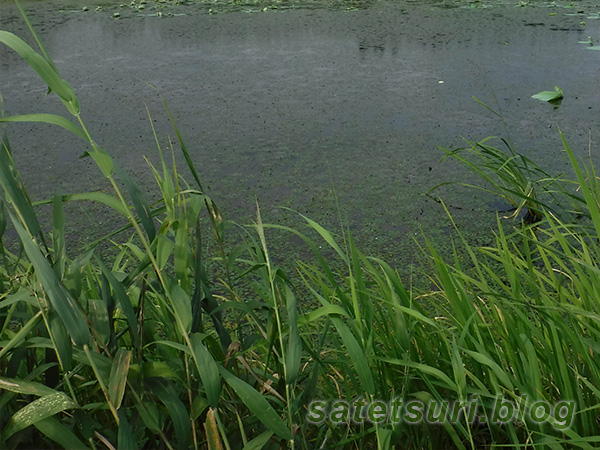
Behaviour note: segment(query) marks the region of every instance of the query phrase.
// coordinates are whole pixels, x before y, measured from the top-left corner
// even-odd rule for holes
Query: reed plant
[[[31,26],[39,53],[15,35],[0,30],[0,41],[20,54],[64,104],[70,117],[36,114],[0,118],[3,123],[24,121],[49,123],[69,130],[80,137],[113,191],[57,195],[43,202],[32,202],[20,178],[6,133],[0,151],[0,237],[10,224],[19,236],[20,250],[0,249],[0,448],[128,449],[427,448],[595,448],[599,441],[600,375],[600,274],[598,240],[600,236],[600,187],[592,165],[581,166],[562,134],[563,146],[577,177],[558,190],[588,215],[587,223],[568,222],[527,190],[528,171],[517,181],[504,178],[503,190],[515,198],[515,207],[535,212],[537,221],[506,231],[501,219],[492,245],[476,249],[460,236],[454,245],[469,256],[469,262],[445,261],[428,239],[423,249],[432,264],[419,275],[427,278],[432,289],[417,292],[407,287],[394,268],[381,259],[363,255],[346,229],[334,235],[306,216],[304,230],[263,223],[258,206],[255,224],[240,233],[239,245],[227,246],[225,223],[215,202],[207,195],[182,137],[174,124],[175,141],[168,158],[157,143],[161,165],[150,165],[161,199],[148,204],[137,184],[90,135],[81,116],[77,96],[55,67]],[[73,255],[69,249],[64,204],[78,201],[103,203],[128,226]],[[431,420],[426,410],[420,420],[372,420],[373,414],[354,406],[416,401],[424,405],[474,402],[482,405],[482,414],[471,421],[465,414],[450,420]],[[570,400],[576,405],[567,423],[548,413],[540,421],[494,420],[493,412],[499,398],[517,403],[521,398],[553,405]],[[290,271],[276,263],[282,250],[269,247],[271,232],[300,237],[315,259],[296,262]],[[52,205],[52,230],[45,230],[38,219],[37,204]],[[187,184],[172,156],[179,147],[193,183]],[[310,416],[315,404],[330,405],[339,400],[337,415],[330,410],[315,419]],[[477,166],[493,174],[507,165]],[[492,147],[483,144],[476,147],[495,158]],[[525,161],[514,153],[512,161]]]

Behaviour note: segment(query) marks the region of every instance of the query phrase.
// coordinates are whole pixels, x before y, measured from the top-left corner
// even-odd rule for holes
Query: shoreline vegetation
[[[44,231],[12,159],[8,132],[4,133],[0,150],[0,238],[11,223],[22,245],[16,253],[0,245],[0,448],[132,449],[425,448],[440,449],[517,448],[596,448],[600,431],[600,246],[600,184],[592,164],[579,162],[562,132],[557,132],[576,177],[570,179],[554,178],[506,144],[503,151],[489,138],[446,153],[482,178],[484,188],[514,206],[507,216],[522,219],[519,226],[508,228],[500,217],[490,245],[476,248],[457,230],[453,261],[446,261],[426,236],[422,250],[430,260],[429,290],[408,288],[396,270],[384,260],[361,253],[349,231],[334,235],[306,216],[304,230],[263,223],[258,205],[255,224],[241,233],[240,244],[230,248],[225,241],[225,221],[213,199],[207,195],[174,121],[174,131],[189,172],[189,183],[158,145],[160,165],[150,166],[162,198],[150,205],[135,182],[90,135],[81,116],[77,95],[59,73],[21,9],[40,51],[35,51],[16,35],[0,30],[0,42],[18,53],[62,101],[70,117],[37,113],[0,118],[10,132],[10,122],[42,122],[67,129],[88,143],[87,157],[92,158],[114,191],[56,195],[48,201],[52,209],[52,231]],[[473,420],[455,413],[453,422],[352,420],[342,423],[317,414],[318,420],[306,420],[310,405],[317,401],[376,405],[409,400],[421,404],[467,403],[476,398],[482,414]],[[64,204],[80,201],[100,202],[128,224],[124,231],[70,256]],[[284,268],[276,263],[280,249],[270,246],[269,235],[275,231],[301,240],[313,257]],[[548,405],[548,409],[527,409],[529,420],[507,420],[504,407],[516,410],[525,397],[530,405]],[[109,261],[98,249],[103,245],[114,249]],[[361,417],[348,409],[345,417]],[[379,408],[368,413],[377,419]]]

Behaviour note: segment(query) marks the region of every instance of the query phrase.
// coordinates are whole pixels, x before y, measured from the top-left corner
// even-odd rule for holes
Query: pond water
[[[600,134],[600,52],[587,50],[579,41],[600,38],[599,9],[593,2],[515,4],[417,1],[371,2],[360,8],[333,8],[310,2],[311,8],[269,9],[244,5],[229,13],[208,4],[189,4],[156,9],[151,1],[143,10],[106,3],[101,6],[53,1],[23,3],[61,73],[71,84],[82,102],[82,116],[95,139],[121,162],[153,197],[153,180],[144,158],[157,162],[156,147],[145,108],[150,110],[162,147],[175,137],[157,92],[165,98],[209,193],[229,219],[249,224],[258,198],[264,221],[297,224],[295,216],[277,207],[288,206],[338,230],[340,217],[356,235],[360,245],[402,265],[414,255],[406,251],[421,231],[444,240],[452,226],[440,205],[423,194],[438,183],[471,179],[462,168],[450,163],[438,164],[443,154],[436,146],[461,147],[463,138],[477,140],[493,134],[508,138],[516,148],[554,174],[569,170],[555,126],[560,126],[578,154],[597,153]],[[62,129],[19,123],[8,128],[14,155],[32,197],[40,199],[60,190],[64,193],[106,188],[106,183],[91,161],[78,158],[86,148]],[[62,113],[62,105],[13,52],[0,48],[1,87],[6,115],[42,112]],[[471,236],[489,236],[486,230],[495,223],[495,198],[473,191],[451,187],[440,191],[457,222]],[[32,42],[14,4],[0,2],[0,27]],[[559,108],[532,99],[531,94],[561,86],[566,96]],[[91,232],[101,219],[84,207],[74,212]],[[473,100],[473,95],[503,115],[500,119]],[[181,172],[190,180],[178,155]]]

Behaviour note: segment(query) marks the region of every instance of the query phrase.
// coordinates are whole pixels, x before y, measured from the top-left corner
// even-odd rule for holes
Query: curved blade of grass
[[[88,137],[84,133],[81,128],[74,123],[64,117],[52,114],[40,113],[32,114],[0,117],[0,123],[19,122],[33,122],[50,124],[59,126],[66,129],[83,139],[87,141]]]
[[[271,438],[273,436],[273,432],[268,430],[262,433],[250,441],[244,446],[242,450],[261,450],[267,443]]]
[[[375,395],[375,386],[372,373],[368,363],[368,359],[360,345],[350,330],[340,318],[335,317],[331,317],[331,320],[335,326],[346,348],[349,357],[356,371],[365,392],[372,395]]]
[[[12,158],[8,137],[4,133],[0,150],[0,185],[5,192],[6,198],[12,205],[32,236],[38,236],[40,233],[40,227],[35,213],[23,185],[20,180]]]
[[[173,308],[173,313],[182,333],[189,333],[191,329],[192,319],[191,299],[184,289],[176,283],[172,282],[168,293],[170,302]]]
[[[49,332],[55,349],[60,359],[63,370],[69,370],[72,363],[72,358],[73,346],[70,338],[62,322],[56,312],[51,312],[49,320]]]
[[[60,197],[62,202],[64,203],[72,201],[92,201],[102,203],[113,209],[125,217],[129,217],[130,215],[129,211],[125,205],[116,198],[101,192],[87,192],[83,193],[65,194]],[[47,200],[37,201],[33,203],[34,206],[43,205],[52,203],[52,198]]]
[[[219,373],[219,367],[210,353],[204,345],[200,334],[194,333],[191,338],[192,349],[194,354],[194,359],[204,387],[206,396],[211,407],[217,409],[220,396],[221,384]]]
[[[324,316],[327,316],[335,314],[344,317],[348,317],[348,313],[345,309],[338,305],[329,304],[318,308],[303,315],[298,318],[298,325],[303,326],[313,322]]]
[[[424,373],[426,375],[430,375],[434,376],[446,384],[452,391],[456,392],[458,388],[456,384],[453,380],[448,377],[448,375],[439,369],[425,364],[415,362],[408,360],[403,360],[391,358],[377,358],[380,360],[391,364],[403,366],[413,368]]]
[[[60,445],[62,448],[69,449],[88,449],[89,447],[84,444],[68,427],[62,424],[56,419],[52,417],[48,417],[34,423],[34,426],[41,432],[49,438]]]
[[[200,192],[204,193],[204,190],[200,181],[200,178],[181,135],[165,99],[161,97],[164,105],[175,132],[182,152],[186,161],[188,167],[197,185]],[[148,85],[154,89],[154,86]]]
[[[582,190],[590,215],[596,231],[596,236],[600,238],[600,209],[599,211],[597,200],[594,195],[587,182],[585,177],[582,172],[579,164],[563,133],[559,129],[559,133],[564,147]]]
[[[37,325],[42,319],[42,312],[38,311],[8,342],[0,351],[0,359],[4,358],[4,355],[14,348],[20,345],[24,341],[27,336]]]
[[[29,290],[22,288],[13,294],[7,295],[4,300],[0,301],[0,309],[6,308],[16,303],[21,302],[30,306],[37,307],[39,304],[37,300]]]
[[[287,310],[289,330],[288,343],[288,347],[285,356],[285,363],[286,367],[285,374],[287,384],[292,385],[297,381],[300,370],[302,353],[302,344],[298,327],[298,322],[297,301],[290,287],[286,283],[285,288],[285,298],[287,305]]]
[[[104,149],[95,145],[93,151],[87,151],[83,153],[82,157],[91,156],[94,160],[106,178],[112,177],[114,173],[114,166],[112,158],[108,152]]]
[[[67,409],[78,408],[77,404],[69,397],[65,394],[61,392],[57,392],[49,394],[37,399],[25,406],[14,414],[3,431],[2,438],[5,440],[17,432],[39,421],[52,416]]]
[[[46,293],[72,339],[78,345],[83,345],[89,341],[90,336],[87,324],[78,306],[68,292],[60,282],[56,274],[37,246],[16,218],[10,213],[11,219],[27,254],[35,269],[37,275]]]
[[[465,349],[465,354],[469,356],[478,362],[485,365],[489,367],[494,374],[503,384],[508,390],[514,390],[513,385],[506,371],[503,370],[492,358],[487,355],[483,353]]]
[[[116,174],[127,189],[135,210],[137,213],[143,227],[150,242],[154,240],[156,231],[154,225],[151,215],[149,206],[139,186],[120,166],[121,165],[114,163],[114,169]]]
[[[21,15],[28,28],[32,34],[42,54],[46,60],[50,65],[50,66],[56,70],[56,68],[45,48],[42,41],[39,37],[34,28],[29,20],[27,15],[25,11],[20,4],[19,0],[15,0],[15,3],[18,8]]]
[[[112,364],[108,385],[108,394],[110,401],[114,404],[115,409],[119,409],[125,392],[127,377],[131,359],[131,351],[127,350],[123,348],[119,348]]]
[[[119,417],[119,426],[117,440],[118,438],[118,448],[120,449],[137,450],[137,445],[136,438],[132,429],[128,421],[124,410],[120,410],[118,413]]]
[[[189,416],[183,403],[178,397],[178,395],[173,386],[162,380],[160,382],[152,384],[152,390],[158,398],[165,406],[171,418],[177,441],[177,448],[184,449],[190,448],[188,444],[191,439],[191,432]]]
[[[294,437],[291,432],[279,415],[269,403],[265,397],[244,381],[238,378],[222,367],[220,367],[221,374],[229,386],[234,390],[241,400],[263,425],[283,439],[290,440]]]
[[[137,348],[139,348],[140,342],[140,337],[138,331],[137,318],[134,310],[125,288],[122,283],[117,280],[113,273],[109,270],[101,259],[94,255],[94,257],[98,264],[103,274],[106,278],[111,286],[114,292],[116,300],[119,302],[127,320],[134,343]]]
[[[484,107],[497,116],[501,118],[502,118],[501,114],[500,114],[491,108],[491,107],[484,103],[474,96],[472,98],[478,103]]]
[[[299,214],[312,228],[316,230],[327,243],[330,247],[334,249],[345,263],[349,265],[348,257],[345,252],[343,252],[335,240],[331,233],[316,222],[301,214]]]
[[[11,378],[2,377],[0,380],[0,389],[2,389],[21,394],[43,396],[52,394],[58,392],[53,389],[46,386],[40,383]]]
[[[15,50],[42,79],[47,84],[50,89],[56,93],[63,102],[71,114],[75,115],[79,114],[80,110],[79,104],[76,96],[70,85],[60,77],[54,67],[40,55],[36,52],[24,41],[15,35],[6,31],[0,30],[0,42]]]
[[[66,259],[65,234],[64,230],[65,224],[64,211],[60,197],[61,196],[56,195],[53,200],[53,230],[52,237],[53,247],[54,269],[59,279],[63,278]]]

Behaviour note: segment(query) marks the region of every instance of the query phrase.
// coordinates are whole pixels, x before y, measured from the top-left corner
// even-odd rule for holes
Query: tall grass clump
[[[32,29],[40,54],[18,37],[1,30],[0,41],[21,55],[64,104],[72,119],[56,115],[36,114],[0,118],[1,122],[43,122],[61,126],[79,136],[89,147],[88,153],[112,187],[113,194],[94,192],[55,196],[51,201],[53,222],[50,237],[44,232],[14,163],[8,138],[5,134],[0,151],[1,219],[2,233],[10,222],[19,236],[21,251],[13,254],[2,246],[3,263],[0,280],[0,389],[0,448],[38,447],[91,448],[252,448],[293,446],[299,419],[299,404],[294,397],[301,374],[301,339],[298,328],[286,324],[296,323],[297,307],[286,278],[271,265],[264,240],[257,246],[249,244],[228,255],[223,246],[224,225],[216,204],[206,195],[176,127],[175,131],[195,184],[185,184],[174,163],[169,167],[161,151],[161,166],[151,166],[162,199],[154,204],[148,204],[136,183],[90,135],[82,119],[76,95],[57,70]],[[63,203],[83,200],[103,203],[128,222],[123,240],[104,240],[100,246],[112,246],[114,257],[107,261],[97,247],[91,247],[71,259],[67,252]],[[226,290],[247,260],[237,258],[246,252],[254,259],[243,271],[252,273],[257,295],[251,301]],[[204,253],[206,246],[202,223],[209,222],[223,273],[227,274],[219,292],[215,291],[208,271],[214,263]],[[231,310],[238,323],[225,320]]]
[[[193,183],[187,184],[174,161],[172,145],[170,162],[159,145],[160,165],[150,165],[161,199],[149,205],[136,183],[90,135],[81,117],[77,96],[55,67],[32,29],[39,53],[15,35],[0,30],[0,41],[20,54],[64,104],[70,117],[36,114],[0,118],[3,123],[25,121],[55,124],[78,135],[113,191],[58,195],[37,203],[31,201],[20,178],[6,133],[0,149],[0,238],[11,225],[19,237],[19,249],[0,247],[0,448],[131,449],[240,449],[317,448],[364,449],[596,448],[600,431],[600,296],[600,186],[592,165],[581,165],[561,133],[562,144],[576,175],[572,181],[554,179],[513,151],[503,152],[486,140],[471,147],[484,162],[461,156],[459,160],[483,177],[488,189],[513,202],[516,214],[526,209],[532,216],[509,230],[500,219],[492,245],[475,249],[458,232],[455,261],[444,261],[431,240],[424,243],[432,265],[422,272],[432,288],[418,292],[407,287],[394,268],[381,259],[362,254],[349,231],[334,234],[304,216],[305,230],[263,223],[257,206],[257,219],[232,248],[225,242],[225,223],[215,202],[208,196],[176,126],[174,131]],[[128,225],[73,255],[65,229],[64,204],[77,201],[100,202]],[[270,233],[296,235],[312,252],[314,260],[296,262],[290,272],[276,263],[282,250],[269,247]],[[544,404],[537,421],[526,415],[506,419],[500,406]],[[52,205],[52,230],[46,230],[36,214],[38,204]],[[550,198],[560,198],[584,219],[571,221]],[[457,407],[479,406],[474,417]],[[390,415],[391,404],[399,406],[400,416]],[[457,256],[467,253],[468,264]]]

